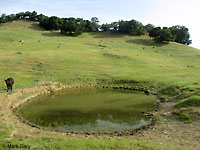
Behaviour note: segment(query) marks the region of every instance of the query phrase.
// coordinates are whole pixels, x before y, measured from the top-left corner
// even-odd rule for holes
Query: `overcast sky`
[[[200,41],[198,36],[200,35],[200,21],[199,17],[200,13],[200,0],[0,0],[0,15],[4,13],[9,14],[16,13],[24,11],[35,11],[43,14],[48,16],[69,17],[78,17],[86,19],[90,19],[93,17],[98,17],[100,21],[100,24],[105,23],[109,23],[114,21],[123,20],[128,20],[135,19],[141,22],[145,25],[149,23],[153,24],[156,26],[165,26],[169,27],[175,25],[183,25],[189,28],[189,30],[193,44],[191,46],[195,47],[200,49]]]

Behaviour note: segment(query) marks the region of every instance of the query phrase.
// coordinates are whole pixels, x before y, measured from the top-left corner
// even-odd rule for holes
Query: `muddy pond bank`
[[[55,121],[50,122],[47,120],[53,120],[48,117],[50,115],[46,113],[46,117],[44,117],[45,112],[41,113],[38,120],[41,121],[41,114],[43,118],[49,118],[45,121],[49,122],[44,125],[29,119],[22,118],[16,111],[25,105],[21,105],[13,110],[14,114],[18,116],[22,122],[30,125],[30,126],[45,130],[44,126],[48,127],[48,130],[59,132],[64,132],[69,134],[87,134],[91,135],[96,134],[101,135],[132,135],[136,132],[140,130],[146,129],[155,124],[155,119],[153,115],[149,112],[154,110],[157,105],[155,96],[147,94],[147,95],[141,93],[141,92],[126,90],[128,89],[122,90],[114,90],[109,88],[105,90],[103,87],[94,88],[89,87],[87,90],[82,88],[78,90],[77,88],[68,89],[67,96],[72,96],[67,100],[72,99],[71,102],[78,98],[72,93],[76,90],[80,91],[75,93],[79,95],[83,94],[85,99],[90,99],[87,103],[87,101],[78,100],[77,103],[71,104],[76,113],[69,108],[70,112],[66,110],[68,108],[64,108],[64,102],[62,99],[60,102],[55,100],[56,95],[62,95],[63,91],[41,97],[39,96],[38,104],[34,105],[33,109],[41,105],[45,100],[43,102],[42,97],[46,100],[47,104],[52,102],[61,103],[62,106],[58,106],[62,111],[57,110],[53,107],[49,108],[54,111],[54,118],[58,119]],[[68,126],[68,128],[64,127],[64,131],[63,131],[63,127],[59,129],[59,123],[58,120],[63,124],[63,122],[71,119],[69,118],[73,118],[73,122],[76,124],[75,127]],[[94,94],[91,95],[98,95],[102,102],[94,101],[90,101],[93,99],[99,99],[88,95],[88,90]],[[78,108],[74,108],[79,102],[81,107],[85,104],[84,108],[82,109],[82,113],[77,114],[77,112],[80,108],[76,106]],[[134,93],[135,94],[137,101],[134,105],[134,101],[131,103],[130,97],[134,97]],[[28,105],[35,102],[38,100],[33,99],[28,101]],[[30,108],[26,109],[31,112],[31,116],[26,118],[33,118],[33,113]],[[88,110],[88,104],[94,108]],[[87,130],[83,127],[91,128],[93,131]],[[89,124],[82,121],[86,121],[90,118]],[[146,101],[141,99],[145,97],[148,98]],[[107,100],[102,101],[107,95]],[[53,100],[49,100],[49,98],[53,98]],[[69,103],[65,106],[69,107]],[[59,119],[59,115],[63,119]],[[77,118],[77,117],[82,114],[82,116]],[[109,91],[108,94],[104,92]],[[127,98],[128,103],[125,101]],[[71,114],[69,115],[62,115],[65,114]],[[84,120],[84,116],[87,118]],[[79,125],[77,127],[77,121]],[[71,121],[70,125],[73,124]],[[93,111],[98,109],[98,111]],[[69,119],[64,119],[67,117]],[[53,103],[52,106],[55,106]],[[121,99],[119,98],[121,95]],[[44,111],[48,112],[47,110]],[[86,94],[83,93],[86,92]],[[118,95],[115,94],[118,93]],[[80,120],[78,121],[74,120]]]
[[[64,86],[59,83],[55,83],[58,85],[52,87],[50,83],[48,87],[47,85],[49,84],[44,83],[43,86],[46,86],[46,88],[43,92],[34,96],[26,98],[24,103],[22,103],[16,107],[11,107],[14,115],[22,122],[32,127],[40,129],[40,130],[56,132],[65,133],[68,135],[72,134],[85,135],[108,135],[121,136],[126,135],[124,136],[130,135],[134,135],[143,130],[146,130],[151,128],[155,125],[156,119],[154,115],[154,113],[158,111],[160,104],[160,102],[164,102],[165,98],[159,96],[161,95],[157,95],[158,89],[159,87],[152,86],[151,84],[146,84],[148,83],[142,82],[132,81],[127,84],[127,83],[128,82],[123,80],[118,83],[110,84],[109,86],[109,83],[103,84],[98,83],[94,84],[89,84],[85,86],[81,84]],[[27,120],[21,117],[17,112],[17,110],[25,105],[27,104],[25,103],[30,103],[39,97],[47,96],[52,94],[55,93],[63,92],[63,90],[68,90],[69,92],[70,93],[79,90],[87,90],[85,89],[100,90],[104,89],[109,90],[119,91],[121,90],[125,92],[132,92],[130,93],[138,92],[143,93],[148,96],[153,96],[157,99],[151,110],[147,111],[141,111],[140,113],[145,119],[149,120],[148,123],[143,124],[133,130],[119,131],[120,132],[116,131],[111,132],[107,131],[99,132],[95,132],[81,131],[83,130],[77,131],[64,131],[64,132],[58,129],[46,128],[42,126]],[[125,82],[125,84],[119,84],[119,83],[123,83],[121,82]],[[57,126],[57,123],[54,125],[52,126]]]
[[[179,121],[172,113],[173,111],[173,107],[176,103],[172,100],[166,102],[165,97],[158,95],[158,97],[162,99],[157,101],[160,103],[156,103],[156,109],[150,113],[145,114],[148,116],[155,116],[152,118],[156,118],[156,123],[148,127],[144,127],[143,129],[137,131],[132,134],[127,134],[128,136],[126,137],[119,133],[113,133],[112,135],[101,134],[95,135],[91,134],[75,133],[65,133],[53,131],[46,130],[42,130],[33,125],[29,125],[25,122],[24,124],[13,112],[14,109],[35,97],[42,95],[46,93],[50,93],[53,91],[61,90],[66,88],[76,90],[83,86],[78,85],[72,86],[64,86],[59,83],[52,83],[54,82],[49,83],[45,82],[38,85],[36,87],[16,90],[12,93],[6,94],[8,93],[0,93],[0,111],[1,115],[0,117],[0,121],[8,127],[12,127],[10,135],[7,139],[28,139],[36,137],[41,137],[45,136],[50,137],[62,138],[64,139],[68,137],[83,138],[83,139],[91,137],[95,138],[99,138],[103,137],[107,138],[118,137],[139,140],[147,140],[153,141],[157,143],[162,147],[162,145],[168,145],[185,146],[189,149],[194,149],[194,150],[199,148],[200,134],[199,136],[200,130],[199,121],[193,122],[189,124],[184,123]],[[181,94],[179,97],[183,97],[185,95]]]

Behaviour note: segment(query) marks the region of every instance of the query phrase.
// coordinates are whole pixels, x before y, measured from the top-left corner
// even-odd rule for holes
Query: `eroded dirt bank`
[[[188,124],[179,121],[171,114],[173,107],[175,103],[171,102],[161,103],[160,110],[154,113],[157,121],[154,126],[146,130],[142,131],[135,135],[126,138],[140,139],[144,139],[151,140],[160,144],[160,145],[164,144],[185,146],[189,149],[199,149],[200,137],[200,121],[198,121]],[[60,90],[64,88],[71,88],[71,86],[66,87],[59,83],[55,82],[49,83],[41,83],[37,86],[32,88],[28,88],[21,90],[17,90],[12,93],[8,93],[4,92],[0,93],[0,121],[7,125],[12,127],[11,133],[9,139],[14,138],[23,138],[23,139],[36,137],[39,136],[46,136],[61,137],[65,138],[67,136],[72,136],[83,137],[87,135],[68,135],[64,133],[61,133],[46,131],[32,127],[26,124],[21,122],[18,117],[14,115],[12,110],[32,98],[49,92]]]

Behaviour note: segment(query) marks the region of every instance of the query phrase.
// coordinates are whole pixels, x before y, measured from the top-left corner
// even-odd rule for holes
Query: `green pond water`
[[[156,101],[156,98],[154,96],[136,92],[123,90],[108,90],[102,89],[98,90],[90,89],[91,90],[66,91],[60,92],[55,94],[43,96],[36,99],[26,104],[17,111],[22,117],[32,123],[48,128],[63,131],[81,131],[90,132],[113,131],[119,131],[132,130],[148,124],[148,119],[141,113],[153,110],[153,105]]]

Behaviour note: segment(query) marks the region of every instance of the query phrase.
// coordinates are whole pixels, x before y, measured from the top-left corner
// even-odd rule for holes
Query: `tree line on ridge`
[[[38,21],[40,26],[44,28],[46,30],[60,30],[61,34],[63,34],[71,36],[77,36],[85,32],[107,32],[107,31],[120,33],[127,34],[135,36],[148,35],[156,41],[161,42],[167,42],[171,41],[183,44],[188,45],[192,43],[192,40],[190,40],[190,36],[189,31],[187,27],[178,25],[170,27],[155,27],[154,25],[150,24],[144,25],[140,22],[134,19],[129,21],[120,20],[120,21],[110,23],[110,24],[106,23],[101,25],[99,25],[99,21],[97,17],[90,18],[92,19],[90,20],[85,20],[82,18],[75,18],[71,17],[67,18],[61,18],[54,16],[49,17],[42,14],[38,15],[36,11],[31,12],[27,11],[26,12],[22,12],[15,14],[5,15],[7,14],[2,14],[0,18],[0,24],[8,22],[11,22],[15,20],[27,20]]]

